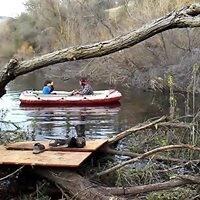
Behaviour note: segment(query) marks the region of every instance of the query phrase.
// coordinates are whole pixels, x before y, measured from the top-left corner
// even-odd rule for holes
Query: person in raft
[[[89,83],[88,82],[87,78],[80,78],[79,83],[81,87],[80,90],[74,90],[72,91],[72,95],[92,95],[94,94],[93,89]]]
[[[44,82],[44,86],[42,90],[43,92],[43,94],[51,94],[52,93],[54,89],[53,82],[52,80],[47,80]]]

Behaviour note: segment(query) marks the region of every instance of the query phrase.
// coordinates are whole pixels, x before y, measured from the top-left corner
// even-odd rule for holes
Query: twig
[[[62,194],[62,197],[63,195],[66,199],[67,200],[71,199],[70,198],[63,190],[59,185],[60,184],[55,183],[56,187],[59,189]]]
[[[2,178],[0,178],[0,181],[4,180],[12,176],[18,172],[25,167],[23,166],[25,165],[22,166],[15,171],[8,175]]]
[[[17,130],[21,128],[15,124],[17,123],[15,123],[10,121],[6,121],[0,120],[0,123],[8,124],[12,124]]]

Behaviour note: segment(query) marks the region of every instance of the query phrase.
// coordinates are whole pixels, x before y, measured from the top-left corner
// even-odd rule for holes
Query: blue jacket
[[[43,89],[43,94],[50,94],[52,90],[51,87],[47,86],[44,86]]]

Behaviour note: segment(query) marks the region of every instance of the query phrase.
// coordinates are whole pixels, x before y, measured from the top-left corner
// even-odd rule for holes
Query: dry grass
[[[110,19],[114,21],[121,21],[125,19],[124,17],[128,17],[127,18],[131,16],[139,21],[144,21],[157,18],[166,14],[173,10],[178,9],[184,6],[195,2],[200,2],[197,0],[136,0],[134,1],[126,1],[128,2],[125,6],[121,6],[107,10],[109,18]],[[124,12],[129,12],[127,16],[127,13]]]
[[[127,77],[127,71],[129,71],[129,75],[132,76],[132,72],[136,69],[146,68],[153,66],[165,66],[179,63],[184,56],[193,49],[198,47],[200,43],[198,39],[199,31],[196,29],[178,29],[174,30],[171,30],[155,36],[131,48],[124,50],[120,53],[116,53],[111,55],[113,62],[106,60],[102,63],[97,61],[97,66],[99,66],[101,70],[95,69],[105,77],[108,73],[108,72],[105,66],[112,66],[112,73],[112,77],[107,77],[108,80],[113,79],[117,79],[116,81],[122,80],[121,76],[122,77]],[[129,2],[125,5],[110,9],[106,11],[108,16],[106,22],[114,34],[115,35],[119,35],[130,31],[137,28],[150,21],[158,18],[163,16],[172,11],[195,2],[199,2],[199,0],[136,0],[132,1],[126,1]],[[110,37],[109,35],[102,26],[97,26],[98,32],[101,33],[101,39],[107,39]],[[129,69],[125,71],[120,69],[127,67],[127,64]],[[128,59],[131,62],[124,62]],[[93,35],[91,38],[96,36]],[[126,78],[127,80],[130,78]]]

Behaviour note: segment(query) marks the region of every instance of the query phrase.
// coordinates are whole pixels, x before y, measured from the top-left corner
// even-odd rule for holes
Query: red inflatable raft
[[[116,90],[110,90],[94,91],[94,95],[77,95],[71,96],[71,92],[61,91],[54,91],[53,94],[43,94],[42,91],[36,91],[28,90],[23,92],[22,92],[19,98],[21,104],[30,105],[81,105],[102,105],[115,103],[119,102],[119,101],[121,97],[121,93]]]

